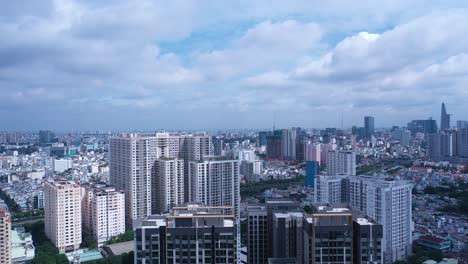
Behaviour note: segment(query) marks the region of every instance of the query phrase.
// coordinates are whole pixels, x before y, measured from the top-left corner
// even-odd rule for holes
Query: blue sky
[[[206,1],[56,0],[20,0],[3,3],[0,12],[0,98],[1,130],[26,130],[49,129],[55,130],[108,129],[128,130],[183,129],[270,128],[275,114],[277,126],[326,127],[340,126],[343,115],[345,127],[362,124],[364,115],[375,115],[377,128],[405,124],[412,119],[432,117],[439,119],[441,102],[445,101],[454,121],[468,118],[468,13],[466,1],[350,1],[313,1],[309,0],[273,1]]]

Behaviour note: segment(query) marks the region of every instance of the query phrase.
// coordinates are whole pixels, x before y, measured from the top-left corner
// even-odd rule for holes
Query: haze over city
[[[361,117],[369,113],[378,118],[377,127],[389,127],[394,124],[402,125],[413,119],[437,118],[441,101],[448,103],[455,120],[468,111],[467,72],[468,68],[467,1],[240,1],[102,1],[46,0],[41,1],[6,1],[0,10],[0,91],[2,128],[13,130],[31,130],[35,128],[64,130],[95,129],[191,129],[272,128],[274,116],[278,125],[288,127],[296,125],[304,127],[340,127],[342,118],[345,128],[361,122]]]

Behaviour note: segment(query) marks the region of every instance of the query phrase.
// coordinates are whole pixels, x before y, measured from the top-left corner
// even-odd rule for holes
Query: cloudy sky
[[[277,127],[340,127],[342,118],[345,127],[362,124],[363,115],[375,115],[377,127],[406,124],[410,119],[440,118],[440,103],[445,102],[454,120],[468,118],[468,1],[450,1],[404,0],[378,1],[351,0],[225,1],[75,0],[16,0],[2,2],[0,10],[0,130],[141,129],[191,129],[270,128],[276,115]]]

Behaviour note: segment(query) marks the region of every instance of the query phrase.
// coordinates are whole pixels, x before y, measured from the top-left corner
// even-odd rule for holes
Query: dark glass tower
[[[446,130],[450,128],[450,114],[447,114],[446,108],[444,103],[442,103],[441,110],[441,125],[440,129],[443,131],[444,130]]]

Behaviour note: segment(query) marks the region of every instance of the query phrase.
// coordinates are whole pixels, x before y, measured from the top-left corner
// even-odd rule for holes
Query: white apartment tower
[[[347,181],[348,181],[346,176],[331,176],[319,175],[315,177],[314,188],[314,202],[319,203],[328,203],[332,204],[341,203],[347,202],[347,197],[346,193]]]
[[[80,185],[72,181],[66,181],[62,181],[46,182],[44,186],[44,214],[45,232],[47,236],[58,249],[62,253],[77,250],[82,242],[82,226],[81,203],[81,190]]]
[[[100,245],[107,241],[112,237],[121,234],[125,233],[125,193],[113,187],[102,184],[93,185],[89,184],[82,187],[83,194],[82,205],[83,226],[85,231],[90,233],[97,240],[99,245]]]
[[[144,217],[151,214],[151,175],[155,160],[161,155],[168,155],[168,147],[164,144],[158,147],[158,141],[165,141],[153,135],[139,134],[131,134],[121,137],[111,138],[109,150],[110,158],[109,172],[110,174],[110,184],[125,191],[126,213],[126,219],[127,225],[132,225],[132,220]]]
[[[326,162],[327,175],[331,176],[335,176],[339,175],[344,176],[352,176],[356,175],[356,152],[351,150],[328,150]]]
[[[383,225],[383,238],[382,243],[384,263],[392,263],[398,260],[406,258],[412,254],[412,237],[411,226],[412,220],[411,203],[411,184],[403,180],[398,180],[381,177],[357,176],[359,177],[350,177],[349,187],[350,191],[350,205],[360,210],[378,222]]]
[[[183,133],[173,133],[159,132],[148,134],[127,134],[117,137],[111,138],[109,147],[110,159],[109,171],[110,175],[110,184],[123,190],[126,195],[126,217],[127,225],[132,225],[132,220],[145,217],[151,214],[153,209],[152,200],[153,196],[152,191],[153,186],[152,179],[154,173],[156,160],[162,158],[181,158],[184,162],[184,185],[182,189],[184,190],[184,202],[188,202],[190,197],[189,193],[190,179],[188,176],[188,162],[194,160],[200,160],[203,156],[212,154],[212,148],[211,137],[205,133],[195,133],[191,134]]]
[[[185,203],[184,202],[184,162],[182,159],[174,158],[161,158],[155,161],[154,170],[152,180],[152,197],[153,204],[152,214],[160,214],[168,211],[173,206]]]
[[[230,206],[234,208],[237,217],[239,213],[240,193],[239,170],[239,160],[230,160],[225,157],[215,156],[206,157],[202,160],[190,162],[189,172],[191,180],[191,201],[202,205],[217,206]]]

